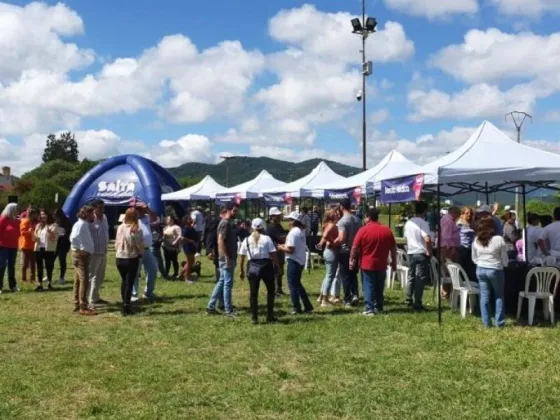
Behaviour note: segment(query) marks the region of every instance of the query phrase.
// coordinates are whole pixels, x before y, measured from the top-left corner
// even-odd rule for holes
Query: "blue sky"
[[[149,1],[70,0],[61,5],[55,2],[32,3],[21,1],[0,4],[0,75],[0,146],[5,164],[11,165],[16,174],[38,165],[46,134],[69,129],[76,132],[82,156],[96,159],[121,153],[141,153],[169,167],[190,161],[217,162],[221,154],[267,156],[296,161],[317,157],[361,165],[361,105],[354,99],[360,87],[360,39],[350,34],[350,18],[361,13],[361,0],[283,1]],[[367,12],[379,21],[378,32],[368,40],[367,55],[375,64],[368,88],[368,165],[373,165],[395,147],[411,160],[425,163],[462,144],[482,121],[488,119],[513,136],[513,123],[504,121],[504,114],[515,109],[532,113],[535,121],[524,129],[523,142],[559,153],[556,130],[559,121],[560,61],[560,34],[555,33],[560,4],[546,0],[451,0],[443,2],[416,0],[367,0]],[[22,155],[22,146],[31,152]]]

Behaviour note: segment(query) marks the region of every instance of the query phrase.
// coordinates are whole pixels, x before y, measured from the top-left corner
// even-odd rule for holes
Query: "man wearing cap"
[[[232,298],[232,291],[235,267],[237,256],[237,239],[236,234],[231,223],[235,218],[237,211],[237,205],[233,203],[227,203],[221,220],[217,228],[218,238],[217,242],[218,248],[219,260],[220,278],[214,289],[206,310],[208,314],[216,314],[216,304],[219,300],[219,296],[223,295],[225,310],[227,316],[231,318],[236,317],[233,311]]]
[[[266,234],[270,237],[277,248],[285,243],[287,233],[281,224],[281,219],[282,213],[276,206],[269,209],[269,222],[267,227]],[[285,256],[284,252],[278,251],[277,254],[278,264],[275,273],[276,293],[276,297],[278,297],[285,294],[282,288],[282,278],[284,273],[285,263]]]
[[[153,302],[156,298],[154,291],[158,268],[157,267],[157,261],[154,255],[150,250],[153,241],[153,237],[150,225],[150,221],[148,215],[149,209],[147,205],[143,203],[137,203],[136,207],[139,217],[139,227],[143,235],[143,241],[145,248],[133,287],[132,295],[134,300],[138,300],[139,290],[138,292],[141,267],[143,266],[146,278],[146,286],[144,290],[144,299]]]
[[[489,216],[493,218],[496,232],[496,235],[501,236],[503,236],[503,226],[499,218],[494,215],[492,210],[489,205],[483,205],[478,208],[476,212],[477,214],[477,218]]]
[[[351,203],[349,199],[343,199],[340,204],[343,215],[337,224],[339,234],[335,242],[340,245],[339,260],[339,271],[344,291],[344,300],[346,306],[355,306],[359,303],[358,295],[357,272],[356,268],[350,269],[350,253],[354,239],[360,227],[361,223],[359,219],[351,213]]]

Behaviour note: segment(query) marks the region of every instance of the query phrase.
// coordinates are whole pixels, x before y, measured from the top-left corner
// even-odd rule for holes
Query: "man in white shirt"
[[[542,253],[546,256],[552,255],[558,259],[560,259],[560,207],[556,207],[553,212],[554,222],[544,227],[541,233],[538,243]]]
[[[94,251],[90,259],[90,267],[89,271],[90,281],[89,304],[92,309],[96,305],[101,305],[108,304],[108,302],[100,298],[100,291],[105,279],[106,271],[109,236],[109,228],[107,219],[104,213],[104,202],[101,200],[95,200],[91,203],[94,213],[94,220],[89,224],[94,245]]]
[[[88,308],[88,300],[87,296],[89,288],[89,274],[90,258],[94,251],[94,245],[89,225],[93,220],[93,208],[90,206],[83,206],[80,210],[78,216],[78,220],[74,225],[71,232],[70,237],[72,256],[72,260],[75,272],[74,289],[74,311],[78,312],[82,315],[96,315],[95,311]]]
[[[191,212],[191,218],[193,221],[193,227],[196,232],[198,237],[197,244],[197,253],[201,253],[202,238],[204,230],[204,217],[203,212],[201,207],[197,207],[194,211]]]
[[[415,216],[406,222],[404,229],[404,235],[407,242],[407,250],[409,266],[409,274],[406,293],[406,304],[413,307],[415,311],[420,311],[424,310],[422,303],[423,292],[425,284],[429,281],[430,275],[430,260],[432,256],[432,247],[431,234],[429,225],[424,218],[427,210],[427,206],[425,202],[417,202],[415,205]]]

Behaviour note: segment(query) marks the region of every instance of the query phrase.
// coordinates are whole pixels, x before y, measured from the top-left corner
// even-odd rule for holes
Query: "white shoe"
[[[330,307],[333,305],[330,302],[326,301],[322,301],[320,306],[323,307]]]
[[[131,297],[131,302],[138,302],[139,300],[140,299],[136,296],[132,296],[134,297]]]

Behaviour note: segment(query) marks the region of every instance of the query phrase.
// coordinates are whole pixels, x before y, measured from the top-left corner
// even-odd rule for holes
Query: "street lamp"
[[[230,160],[234,158],[238,156],[229,156],[223,155],[219,157],[224,160],[225,160],[226,164],[226,187],[229,187],[229,160]]]
[[[362,39],[362,50],[360,51],[362,54],[362,90],[358,93],[357,98],[358,101],[362,101],[362,120],[362,137],[363,171],[367,170],[366,145],[367,130],[366,113],[367,109],[366,100],[367,96],[366,95],[367,77],[372,74],[372,61],[366,61],[366,40],[370,34],[376,32],[377,20],[371,16],[366,18],[365,7],[365,0],[362,0],[362,19],[357,18],[351,19],[352,29],[353,27],[352,33],[359,35]]]

